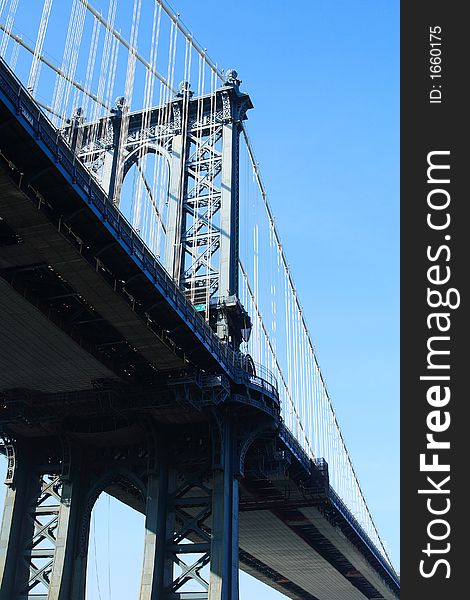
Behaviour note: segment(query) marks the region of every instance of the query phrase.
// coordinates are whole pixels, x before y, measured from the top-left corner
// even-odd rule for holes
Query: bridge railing
[[[370,535],[341,498],[332,485],[328,485],[327,495],[330,502],[334,507],[346,521],[351,532],[360,539],[363,544],[368,548],[374,558],[394,582],[399,583],[399,577],[388,558],[384,554],[381,548],[381,542],[380,538]],[[319,469],[326,472],[328,468],[326,461],[321,458],[311,458],[303,448],[297,439],[286,426],[284,423],[281,423],[279,433],[282,440],[307,472],[311,472],[314,469]]]
[[[251,383],[268,390],[272,394],[278,395],[278,383],[276,378],[273,372],[266,367],[258,363],[254,362],[253,363],[255,366],[255,373],[253,374],[248,372],[248,375]]]
[[[388,574],[398,585],[399,582],[399,577],[389,560],[383,561],[383,552],[380,551],[375,543],[371,539],[367,533],[334,489],[330,487],[329,496],[330,500],[332,503],[346,519],[348,523],[354,530],[355,534],[359,536],[365,545],[366,545]]]

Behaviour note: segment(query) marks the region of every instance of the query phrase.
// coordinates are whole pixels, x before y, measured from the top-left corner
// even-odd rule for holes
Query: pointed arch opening
[[[128,600],[139,597],[144,552],[145,518],[143,513],[144,501],[143,490],[137,485],[135,480],[116,475],[102,482],[101,489],[97,486],[90,496],[93,506],[89,518],[89,527],[85,600]]]
[[[120,193],[119,209],[158,259],[163,263],[167,221],[168,195],[170,172],[168,152],[160,146],[149,145],[144,148],[136,149],[126,157],[123,172],[123,180]]]

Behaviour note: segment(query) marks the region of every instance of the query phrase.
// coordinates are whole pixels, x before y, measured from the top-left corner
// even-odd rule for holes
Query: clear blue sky
[[[399,562],[399,236],[399,0],[302,0],[290,5],[279,0],[203,0],[172,0],[173,7],[215,61],[224,67],[238,69],[243,89],[250,93],[256,110],[250,111],[248,126],[297,287],[342,429],[368,503],[396,566]],[[281,596],[243,577],[242,598],[274,599]],[[138,522],[126,514],[129,540],[140,529]],[[117,525],[118,509],[112,505],[108,518]],[[101,582],[101,600],[108,599],[107,581]],[[99,505],[107,524],[107,504],[103,499]],[[113,577],[121,571],[116,558],[112,560]],[[133,553],[122,559],[129,568]]]

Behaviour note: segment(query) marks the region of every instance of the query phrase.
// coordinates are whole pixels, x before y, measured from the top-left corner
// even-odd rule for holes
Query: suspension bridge
[[[253,104],[235,69],[222,70],[164,0],[83,0],[55,1],[0,0],[0,302],[2,311],[0,393],[0,431],[8,463],[7,490],[0,539],[0,599],[85,600],[90,518],[96,499],[104,491],[145,515],[145,542],[139,600],[237,600],[239,567],[291,598],[318,600],[395,599],[400,584],[367,506],[332,405],[274,219],[246,125]]]

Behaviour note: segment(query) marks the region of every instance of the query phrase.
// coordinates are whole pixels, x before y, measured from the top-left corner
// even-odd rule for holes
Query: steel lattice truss
[[[221,207],[221,191],[220,176],[222,168],[222,153],[219,147],[222,139],[222,122],[215,124],[214,131],[204,138],[204,129],[195,123],[188,135],[190,145],[190,153],[186,165],[186,174],[188,182],[188,188],[184,196],[183,203],[185,230],[182,236],[182,246],[184,261],[180,282],[189,293],[191,300],[194,304],[203,304],[217,293],[219,281],[219,265],[212,261],[220,247],[222,231],[216,219]]]
[[[212,490],[205,485],[201,476],[193,475],[180,480],[178,488],[174,491],[173,510],[174,528],[173,539],[170,544],[168,554],[175,566],[179,568],[181,572],[177,574],[178,569],[172,569],[174,579],[170,586],[171,593],[184,592],[186,584],[192,584],[192,588],[197,588],[200,598],[207,598],[209,583],[201,572],[205,566],[209,564],[211,555],[211,535],[207,522],[212,512]]]
[[[38,496],[36,487],[30,496],[26,517],[25,527],[31,530],[32,535],[26,542],[23,554],[23,559],[29,570],[29,576],[27,584],[20,591],[19,597],[43,597],[36,594],[43,592],[46,598],[50,583],[50,578],[54,562],[54,557],[57,539],[56,535],[58,526],[60,509],[62,484],[61,477],[57,475],[41,474],[39,478],[40,491]]]

